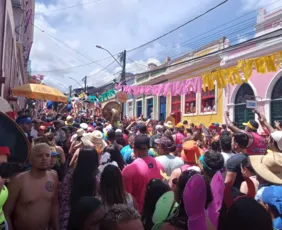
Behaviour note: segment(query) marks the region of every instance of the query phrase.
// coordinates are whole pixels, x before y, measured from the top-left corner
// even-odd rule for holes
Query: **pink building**
[[[33,27],[35,0],[1,0],[0,3],[0,96],[5,98],[16,110],[22,109],[25,105],[25,98],[15,98],[11,96],[11,88],[26,83],[28,75],[27,74],[27,67],[33,40]]]
[[[242,122],[256,118],[251,109],[246,109],[246,100],[256,100],[258,103],[258,109],[265,114],[266,118],[273,123],[276,119],[282,121],[282,65],[276,73],[271,73],[260,74],[253,70],[252,76],[248,83],[242,85],[230,86],[225,90],[225,105],[229,110],[231,118],[240,126],[242,127]],[[278,36],[270,40],[250,46],[246,47],[242,46],[234,51],[227,53],[223,58],[221,64],[222,67],[227,67],[235,65],[240,60],[268,55],[282,50],[282,32],[280,31],[282,27],[282,10],[277,11],[270,14],[267,14],[265,10],[261,9],[257,17],[256,33],[255,38],[272,32],[271,36]],[[243,74],[240,76],[244,77]]]

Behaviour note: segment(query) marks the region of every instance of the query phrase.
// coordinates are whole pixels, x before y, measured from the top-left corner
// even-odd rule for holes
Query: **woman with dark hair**
[[[102,172],[100,181],[99,194],[98,198],[100,199],[106,210],[110,209],[113,205],[118,204],[127,204],[127,205],[135,208],[138,209],[137,205],[134,199],[130,194],[125,192],[122,176],[120,171],[118,167],[114,165],[110,164],[106,165]]]
[[[120,132],[116,132],[116,137],[115,135],[116,141],[117,144],[122,146],[123,147],[127,145],[127,143],[125,139],[124,138],[123,133]]]
[[[97,184],[98,179],[96,177],[98,170],[98,154],[96,150],[90,147],[83,147],[80,151],[75,169],[70,168],[62,183],[60,190],[60,229],[63,230],[67,229],[67,224],[70,212],[70,211],[76,204],[81,197],[86,196],[95,196],[97,191]]]
[[[100,226],[100,222],[104,216],[105,215],[105,211],[100,201],[97,199],[91,196],[85,196],[80,199],[75,206],[75,208],[71,211],[68,223],[68,230],[86,230],[90,229],[94,230],[98,230]]]
[[[160,179],[152,179],[148,184],[146,189],[145,198],[142,216],[142,220],[144,227],[145,230],[151,230],[154,224],[152,221],[152,219],[156,206],[156,204],[160,197],[165,193],[169,191],[170,191],[170,187]]]
[[[195,175],[200,173],[196,171],[192,170],[187,170],[189,171],[184,171],[181,175],[178,180],[174,181],[175,184],[176,182],[176,188],[174,192],[175,196],[175,200],[179,205],[173,214],[166,222],[168,222],[160,229],[165,230],[174,230],[178,229],[180,230],[184,230],[188,229],[187,225],[188,219],[187,215],[185,211],[184,203],[183,198],[183,193],[186,185],[189,179],[193,177]],[[204,177],[205,179],[207,192],[205,208],[207,208],[210,203],[212,202],[213,198],[210,186],[208,181],[209,180]]]
[[[119,146],[112,144],[114,145],[110,145],[106,147],[105,146],[104,153],[102,154],[109,153],[110,155],[110,162],[116,162],[117,163],[120,170],[123,170],[124,166],[125,166],[123,158],[118,147]],[[105,162],[108,163],[109,163],[109,162]],[[103,158],[103,155],[102,156]]]

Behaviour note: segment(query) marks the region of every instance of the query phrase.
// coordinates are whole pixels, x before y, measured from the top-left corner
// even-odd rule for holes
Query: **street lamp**
[[[81,88],[84,88],[77,80],[71,77],[68,78],[71,79],[75,81]]]
[[[109,53],[112,58],[123,68],[123,66],[121,64],[114,56],[110,51],[102,47],[103,46],[96,45],[96,48],[104,50],[108,53]]]

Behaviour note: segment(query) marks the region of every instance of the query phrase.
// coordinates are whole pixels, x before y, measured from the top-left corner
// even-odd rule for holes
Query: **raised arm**
[[[226,112],[225,115],[225,119],[227,127],[234,133],[243,132],[244,132],[244,131],[235,126],[232,121],[231,121],[229,116],[229,112]]]

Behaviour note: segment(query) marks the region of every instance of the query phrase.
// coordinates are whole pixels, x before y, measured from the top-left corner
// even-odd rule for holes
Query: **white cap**
[[[85,130],[87,130],[88,126],[86,123],[81,123],[80,125],[80,129],[81,128]]]
[[[280,151],[282,151],[282,131],[276,131],[270,134],[273,140],[277,142],[277,145]]]
[[[117,133],[118,132],[122,133],[122,130],[120,129],[116,129],[115,133],[116,132]]]

